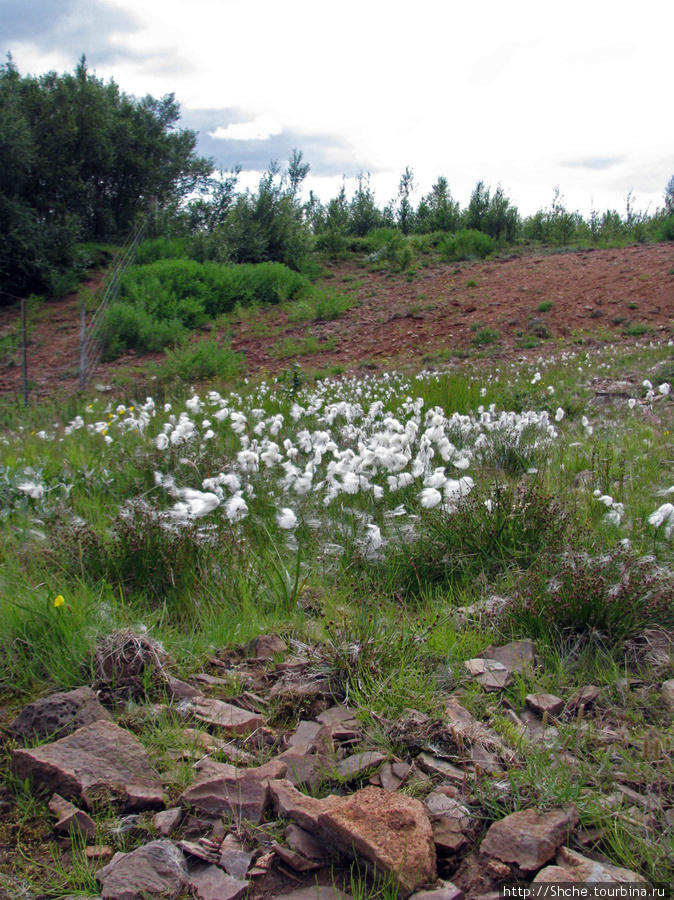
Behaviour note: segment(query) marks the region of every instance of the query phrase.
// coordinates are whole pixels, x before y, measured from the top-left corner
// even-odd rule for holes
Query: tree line
[[[21,76],[10,57],[0,68],[0,293],[0,300],[30,292],[61,295],[76,285],[82,273],[106,252],[102,244],[123,240],[139,211],[151,208],[154,236],[165,241],[159,255],[185,254],[196,260],[229,263],[281,262],[294,269],[302,269],[313,250],[333,256],[355,251],[387,253],[404,261],[404,243],[418,234],[454,253],[483,255],[523,241],[562,246],[674,239],[674,176],[665,188],[664,207],[651,215],[635,210],[629,194],[624,215],[614,210],[592,213],[588,219],[567,209],[558,187],[549,206],[524,218],[502,189],[478,181],[465,209],[453,198],[448,180],[443,175],[415,206],[414,172],[409,167],[401,174],[397,196],[379,207],[368,175],[361,172],[349,197],[345,179],[337,195],[324,204],[312,193],[304,200],[302,186],[310,169],[300,150],[294,150],[284,170],[273,161],[254,190],[238,190],[239,165],[228,172],[217,172],[212,160],[197,155],[197,133],[178,127],[180,108],[172,93],[158,100],[148,95],[139,101],[121,91],[114,81],[104,82],[89,71],[84,56],[73,73]]]

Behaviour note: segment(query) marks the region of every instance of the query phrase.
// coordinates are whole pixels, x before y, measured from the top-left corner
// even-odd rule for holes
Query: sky
[[[498,183],[524,216],[549,205],[558,186],[568,209],[588,215],[591,209],[624,211],[630,190],[633,208],[654,212],[674,171],[674,118],[670,91],[674,5],[655,0],[627,4],[624,0],[571,0],[555,5],[532,0],[466,2],[430,0],[394,4],[389,0],[342,0],[338,3],[297,0],[0,0],[0,52],[10,54],[22,75],[72,71],[83,53],[91,70],[133,96],[175,94],[182,111],[180,125],[199,132],[198,151],[226,170],[242,165],[241,185],[253,187],[273,159],[283,167],[295,147],[312,167],[304,185],[325,200],[336,195],[345,176],[349,196],[359,172],[368,173],[380,207],[396,196],[400,176],[407,166],[414,172],[416,204],[440,176],[447,178],[454,198],[465,206],[478,179],[495,189]]]

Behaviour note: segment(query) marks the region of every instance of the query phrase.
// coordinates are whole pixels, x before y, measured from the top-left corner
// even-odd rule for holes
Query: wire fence
[[[118,295],[121,279],[128,267],[134,263],[138,246],[147,232],[151,215],[147,213],[135,226],[122,248],[117,254],[102,284],[94,294],[90,304],[95,307],[87,323],[86,303],[82,301],[80,312],[79,388],[84,389],[92,376],[100,360],[104,347],[104,334],[105,314],[108,308]]]

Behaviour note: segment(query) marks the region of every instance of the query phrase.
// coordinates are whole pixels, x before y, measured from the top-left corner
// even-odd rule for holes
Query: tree
[[[0,278],[15,291],[50,290],[63,272],[75,263],[77,240],[114,240],[126,234],[136,214],[152,198],[160,209],[184,199],[212,174],[212,161],[196,156],[196,133],[175,127],[181,112],[173,94],[158,99],[148,96],[139,102],[120,91],[114,81],[105,83],[88,70],[84,56],[73,73],[21,77],[10,57],[0,70],[0,210],[4,213],[0,219]]]
[[[407,167],[400,177],[397,202],[397,219],[402,233],[408,235],[412,229],[414,217],[414,212],[410,198],[416,187],[413,180],[413,170]]]
[[[665,189],[664,195],[665,211],[667,215],[674,215],[674,174],[668,182]]]
[[[460,214],[460,207],[458,201],[454,201],[446,177],[440,176],[429,193],[420,202],[416,215],[416,229],[423,233],[439,231],[446,232],[452,232],[458,229]]]

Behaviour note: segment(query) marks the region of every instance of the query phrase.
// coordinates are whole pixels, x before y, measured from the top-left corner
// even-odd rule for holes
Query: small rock
[[[260,635],[252,641],[252,648],[256,658],[260,660],[272,659],[273,657],[287,652],[287,645],[281,638],[275,635]]]
[[[172,676],[165,672],[162,673],[166,688],[166,693],[169,699],[174,701],[185,700],[192,700],[201,695],[199,690],[193,686]]]
[[[46,740],[54,741],[71,734],[78,729],[100,721],[112,722],[112,718],[99,701],[96,693],[88,687],[82,687],[69,692],[59,692],[38,700],[26,706],[13,722],[9,726],[10,733],[16,738],[23,741]]]
[[[455,741],[460,744],[466,743],[474,745],[480,745],[487,749],[496,750],[506,758],[514,760],[514,754],[507,750],[500,738],[495,732],[485,726],[471,715],[458,701],[455,697],[450,697],[444,703],[444,718]]]
[[[309,754],[320,751],[325,752],[331,744],[330,731],[326,726],[319,722],[306,720],[301,720],[298,725],[295,731],[287,741],[287,748]]]
[[[316,716],[316,721],[331,727],[335,725],[353,727],[357,726],[357,721],[352,711],[340,705],[335,705]]]
[[[347,900],[347,896],[341,891],[334,886],[311,885],[297,889],[289,893],[282,895],[283,900]],[[272,898],[272,900],[280,900],[280,898]]]
[[[418,892],[412,895],[410,900],[464,900],[464,892],[454,884],[448,881],[440,882],[440,886],[433,890],[427,890]]]
[[[289,824],[285,831],[285,835],[286,841],[291,850],[298,852],[308,859],[324,861],[331,855],[331,850],[327,845],[299,826],[294,824]]]
[[[253,854],[246,852],[238,841],[227,841],[234,836],[228,835],[223,842],[221,846],[220,865],[230,876],[244,881],[253,861]]]
[[[149,843],[129,853],[117,853],[109,864],[100,870],[96,876],[101,885],[101,900],[145,900],[149,897],[159,897],[163,900],[175,900],[188,886],[187,866],[181,851],[169,841],[162,840]]]
[[[288,819],[313,834],[317,833],[319,816],[340,803],[340,798],[332,795],[321,799],[310,797],[297,790],[289,781],[282,779],[269,782],[269,789],[273,806],[277,815]]]
[[[403,763],[397,763],[385,762],[378,773],[381,787],[390,792],[396,791],[403,784],[411,769],[410,765]]]
[[[540,815],[536,810],[528,809],[514,813],[491,825],[480,846],[480,854],[483,858],[500,860],[501,862],[515,865],[524,872],[534,872],[555,856],[555,852],[568,838],[570,832],[578,822],[578,812],[572,804],[565,809],[554,811]]]
[[[540,693],[527,695],[525,701],[528,707],[534,712],[542,716],[546,713],[550,716],[556,717],[563,711],[565,704],[562,699],[550,694]]]
[[[536,663],[535,644],[529,640],[512,641],[502,647],[488,647],[481,656],[486,659],[496,660],[504,665],[509,672],[522,674],[526,669],[534,670]]]
[[[330,707],[333,695],[332,689],[328,679],[300,675],[298,676],[288,673],[275,683],[270,692],[270,700],[275,701],[280,709],[286,708],[295,712],[300,711],[309,712],[313,715]]]
[[[179,825],[183,816],[183,811],[179,806],[156,813],[153,819],[153,826],[163,837],[169,837]]]
[[[53,829],[58,833],[67,835],[71,837],[77,836],[86,840],[92,840],[95,836],[96,827],[94,822],[86,812],[79,810],[71,803],[67,801],[58,794],[54,794],[48,805],[50,811],[59,818]]]
[[[196,867],[189,873],[189,886],[196,893],[196,897],[200,900],[237,900],[248,891],[249,883],[233,877],[225,873],[216,865],[211,864]]]
[[[485,659],[481,658],[475,658],[465,662],[465,667],[478,683],[488,691],[495,691],[500,690],[512,684],[512,677],[507,667],[496,660]]]
[[[664,704],[671,713],[674,713],[674,678],[663,682],[661,689],[661,697]]]
[[[205,760],[197,765],[198,771],[197,779],[179,796],[179,803],[183,806],[191,807],[206,815],[223,816],[239,821],[244,819],[259,825],[270,802],[269,781],[276,778],[282,778],[287,770],[287,764],[275,759],[263,766],[247,769],[239,769],[228,764],[215,763],[211,760]]]
[[[112,859],[114,855],[113,849],[107,845],[97,845],[85,848],[85,855],[87,859],[98,863]]]
[[[285,863],[296,871],[301,872],[315,871],[321,868],[322,864],[314,860],[308,859],[301,854],[279,844],[275,841],[272,841],[272,848],[278,857]]]
[[[617,884],[644,884],[643,878],[632,871],[605,863],[601,863],[590,859],[566,847],[561,847],[558,852],[555,861],[558,866],[571,870],[581,882]]]
[[[573,714],[578,712],[582,706],[585,709],[592,707],[598,698],[601,692],[600,688],[595,685],[587,685],[574,694],[567,702],[565,709],[568,714]]]
[[[416,761],[417,765],[425,772],[432,775],[440,775],[455,784],[459,785],[463,785],[469,777],[469,773],[462,769],[458,768],[442,758],[436,757],[426,752],[422,752],[417,756]]]

